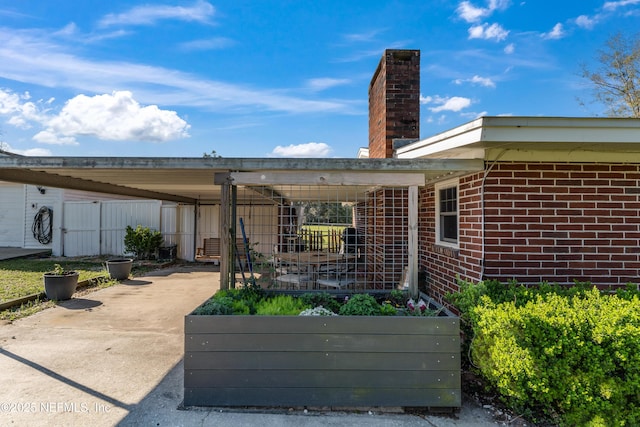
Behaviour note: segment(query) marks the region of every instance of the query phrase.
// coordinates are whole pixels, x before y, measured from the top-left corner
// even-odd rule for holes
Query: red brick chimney
[[[374,74],[369,87],[369,158],[393,158],[393,140],[398,138],[407,139],[419,139],[420,107],[420,50],[386,50]]]

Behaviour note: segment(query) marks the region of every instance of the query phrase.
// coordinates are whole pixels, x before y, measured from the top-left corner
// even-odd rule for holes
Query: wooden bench
[[[221,256],[221,238],[205,238],[203,247],[197,248],[196,255],[197,260],[206,262],[210,261],[219,264]],[[237,238],[236,243],[238,251],[238,258],[244,261],[246,259],[245,246],[242,238]]]

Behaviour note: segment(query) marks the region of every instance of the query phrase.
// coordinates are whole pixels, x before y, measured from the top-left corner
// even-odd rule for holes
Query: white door
[[[62,230],[63,242],[62,252],[64,256],[91,256],[100,254],[100,202],[65,202]]]

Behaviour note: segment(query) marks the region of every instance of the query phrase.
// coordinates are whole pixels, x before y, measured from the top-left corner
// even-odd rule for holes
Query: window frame
[[[460,203],[459,180],[458,178],[440,182],[434,185],[435,195],[435,242],[437,245],[444,246],[456,249],[459,249],[460,233]],[[452,188],[456,188],[456,208],[455,212],[456,220],[456,238],[454,242],[453,239],[444,240],[441,236],[442,226],[441,197],[441,191],[446,190]]]

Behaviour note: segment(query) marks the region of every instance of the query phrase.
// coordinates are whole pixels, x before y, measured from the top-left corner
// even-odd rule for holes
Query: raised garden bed
[[[320,406],[343,407],[397,406],[416,407],[461,407],[459,318],[442,313],[436,317],[412,316],[261,316],[239,315],[186,315],[185,323],[184,406]]]

